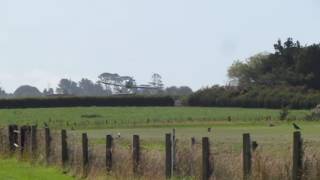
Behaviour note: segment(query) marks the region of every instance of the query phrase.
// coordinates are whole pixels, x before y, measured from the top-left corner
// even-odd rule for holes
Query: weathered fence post
[[[106,169],[108,173],[112,170],[112,149],[113,139],[111,135],[107,135],[106,138]]]
[[[293,141],[293,158],[292,175],[292,179],[295,180],[300,180],[302,179],[303,169],[303,156],[302,141],[301,134],[299,131],[295,131],[297,132],[294,132]]]
[[[44,132],[45,148],[45,160],[47,165],[49,164],[50,160],[51,142],[50,129],[47,127],[44,128]]]
[[[69,158],[68,153],[67,135],[67,131],[64,129],[62,129],[61,132],[61,153],[62,167],[65,168],[67,164]]]
[[[132,153],[133,163],[133,171],[134,175],[138,175],[139,173],[139,169],[140,153],[140,140],[138,135],[133,135]]]
[[[30,158],[32,154],[31,153],[31,147],[30,149],[31,145],[31,126],[28,125],[27,127],[26,136],[25,150],[27,151],[28,155],[29,159]]]
[[[249,179],[251,175],[252,157],[250,134],[249,133],[245,133],[244,135],[243,133],[243,178],[244,180],[248,180]]]
[[[190,159],[191,157],[190,170],[190,175],[193,176],[194,176],[194,163],[195,159],[194,161],[195,150],[195,146],[196,140],[195,142],[195,137],[192,137],[191,140],[191,155]]]
[[[212,173],[212,170],[210,164],[210,149],[209,138],[207,137],[203,137],[202,140],[202,179],[204,180],[208,180],[210,177]]]
[[[38,126],[34,125],[32,126],[31,127],[31,135],[30,139],[31,143],[30,148],[31,152],[31,156],[33,160],[36,158],[37,154],[37,127]]]
[[[20,158],[24,157],[23,156],[24,150],[25,150],[26,142],[27,126],[21,126],[20,128],[20,132],[19,136],[20,134],[19,140],[20,154]]]
[[[176,155],[176,130],[174,127],[172,130],[172,160],[171,158],[172,162],[171,168],[172,176],[174,176],[175,167]]]
[[[9,125],[8,127],[8,131],[9,147],[9,151],[11,154],[15,152],[14,151],[16,150],[16,147],[18,143],[18,126],[16,125]]]
[[[87,177],[88,173],[89,156],[88,149],[88,138],[86,133],[83,133],[82,136],[82,159],[83,173],[83,177]]]
[[[169,179],[172,177],[172,147],[171,134],[169,133],[165,135],[165,149],[166,155],[165,153],[166,158],[165,163],[165,170],[166,178]]]

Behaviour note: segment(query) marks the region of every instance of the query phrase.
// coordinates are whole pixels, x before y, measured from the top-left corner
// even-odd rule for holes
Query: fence
[[[81,145],[74,145],[79,139],[69,136],[66,130],[62,130],[59,132],[51,132],[48,127],[38,130],[36,126],[24,126],[10,125],[6,128],[2,128],[0,139],[1,144],[0,149],[2,153],[16,156],[20,159],[26,159],[34,161],[42,162],[46,165],[54,164],[59,164],[64,171],[68,171],[72,167],[84,177],[88,177],[92,159],[94,152],[89,147],[89,140],[87,134],[83,133],[81,137]],[[202,137],[201,163],[200,168],[195,168],[193,152],[189,158],[191,162],[188,176],[192,177],[196,170],[201,170],[199,178],[206,180],[213,178],[215,175],[215,163],[213,155],[210,150],[210,143],[208,137]],[[169,179],[177,175],[178,168],[176,162],[176,148],[175,129],[172,133],[165,134],[165,142],[164,161],[164,166],[160,166],[164,171],[159,170],[163,175],[165,179]],[[292,158],[291,179],[296,180],[301,180],[304,174],[303,157],[303,149],[301,133],[297,131],[293,133],[293,145]],[[141,165],[143,160],[142,153],[140,146],[140,139],[139,135],[133,135],[130,157],[125,160],[126,164],[131,159],[131,166],[126,166],[122,171],[131,171],[131,177],[139,177],[143,176],[143,167],[149,168]],[[247,133],[243,135],[242,159],[243,175],[242,179],[247,180],[252,179],[252,155],[256,148],[256,142],[251,142],[250,134]],[[114,151],[115,144],[114,139],[111,135],[107,135],[106,140],[104,157],[99,156],[94,158],[104,161],[103,167],[99,167],[107,175],[111,175],[115,168],[121,168],[117,163],[117,155]],[[195,138],[191,138],[191,151],[195,152]],[[131,167],[131,170],[126,168]]]

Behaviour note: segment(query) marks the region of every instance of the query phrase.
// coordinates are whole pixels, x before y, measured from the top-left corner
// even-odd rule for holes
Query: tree
[[[15,90],[14,95],[16,97],[37,97],[42,96],[42,93],[35,87],[27,85],[22,85],[24,86],[21,86]]]
[[[151,78],[152,79],[150,83],[149,84],[154,87],[156,87],[160,89],[162,89],[164,86],[164,84],[163,84],[161,75],[157,73],[154,73]]]
[[[53,88],[47,88],[49,89],[44,89],[43,91],[43,95],[48,96],[55,94],[54,93],[54,92]]]
[[[177,86],[170,86],[172,87],[167,87],[165,90],[165,94],[173,96],[186,96],[192,94],[193,92],[191,88],[187,86],[175,87]]]
[[[91,80],[83,78],[78,84],[79,84],[80,92],[81,95],[86,96],[99,96],[108,95],[108,91],[105,91],[102,86],[102,85],[98,83],[96,84],[91,81]]]
[[[77,84],[77,83],[71,80],[67,79],[61,79],[58,85],[58,88],[56,90],[58,94],[73,95],[79,95],[80,93],[80,89]]]
[[[7,93],[0,87],[0,98],[3,98],[7,97]]]
[[[280,85],[289,86],[305,86],[314,89],[320,89],[320,70],[319,72],[320,64],[320,44],[315,44],[308,46],[301,46],[299,41],[294,42],[292,38],[289,38],[282,44],[280,39],[275,45],[274,43],[275,53],[254,55],[243,62],[239,61],[235,61],[229,69],[227,74],[232,82],[236,81],[238,86],[241,87],[246,88],[253,85],[259,85],[276,86]]]

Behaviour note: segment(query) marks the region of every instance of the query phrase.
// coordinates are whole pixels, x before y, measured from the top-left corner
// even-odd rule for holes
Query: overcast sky
[[[214,84],[225,84],[227,80],[227,69],[235,59],[244,59],[259,52],[267,51],[272,52],[274,43],[278,38],[285,39],[290,36],[304,44],[318,43],[320,38],[320,0],[182,0],[0,0],[0,86],[7,91],[11,92],[20,85],[27,84],[34,85],[41,89],[48,87],[55,87],[60,78],[70,78],[77,81],[84,76],[96,81],[98,75],[103,72],[109,72],[132,76],[141,84],[149,82],[153,71],[162,74],[165,85],[187,85],[195,89]]]

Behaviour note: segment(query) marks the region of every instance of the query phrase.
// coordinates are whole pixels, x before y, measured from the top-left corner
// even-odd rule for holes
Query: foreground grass
[[[0,162],[0,179],[3,180],[58,180],[56,179],[63,180],[71,180],[74,178],[64,175],[63,176],[59,170],[52,168],[48,168],[37,166],[33,166],[26,162],[18,162],[17,160],[13,159],[2,159],[1,157]]]
[[[25,109],[0,109],[0,125],[6,125],[11,123],[24,124],[37,124],[41,127],[45,121],[51,128],[82,129],[92,129],[115,128],[149,127],[184,126],[189,126],[210,124],[214,122],[225,121],[223,122],[230,121],[233,123],[254,123],[259,122],[262,120],[279,120],[279,114],[280,110],[267,109],[233,108],[215,108],[193,107],[80,107],[76,108],[47,108]],[[308,112],[307,110],[290,110],[289,119],[296,120],[303,119]]]

